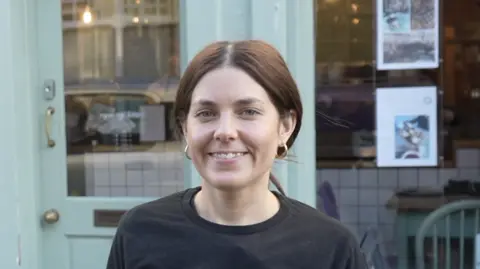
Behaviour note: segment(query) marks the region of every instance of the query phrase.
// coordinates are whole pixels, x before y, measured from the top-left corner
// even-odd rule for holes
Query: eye
[[[257,110],[253,109],[246,109],[242,111],[241,114],[245,116],[250,116],[248,117],[254,116],[260,114]]]
[[[207,110],[202,110],[204,111],[200,111],[195,114],[195,117],[207,118],[211,118],[215,116],[215,113],[211,111]]]

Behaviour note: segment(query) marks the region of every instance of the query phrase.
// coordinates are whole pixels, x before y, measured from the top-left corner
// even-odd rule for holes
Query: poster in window
[[[419,69],[426,69],[437,68],[439,64],[439,7],[438,0],[379,0],[377,3],[377,44],[376,48],[377,54],[377,69],[382,70]]]
[[[376,155],[378,167],[396,167],[437,166],[438,162],[437,125],[437,91],[436,87],[403,87],[401,88],[377,88],[376,93]]]

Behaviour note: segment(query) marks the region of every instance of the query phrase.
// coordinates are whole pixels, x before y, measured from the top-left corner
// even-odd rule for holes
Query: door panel
[[[179,79],[178,54],[178,1],[170,0],[144,1],[137,0],[97,1],[68,1],[48,0],[39,5],[39,14],[49,14],[48,18],[39,21],[39,44],[40,60],[46,64],[40,71],[40,77],[55,80],[54,99],[44,99],[41,106],[45,127],[41,163],[42,174],[41,179],[43,218],[43,268],[55,269],[76,268],[104,268],[116,224],[123,212],[138,204],[185,189],[183,172],[184,158],[182,143],[175,131],[175,122],[173,116],[173,102]]]

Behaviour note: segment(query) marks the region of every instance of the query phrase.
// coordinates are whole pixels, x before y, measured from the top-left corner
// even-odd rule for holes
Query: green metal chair
[[[480,261],[475,261],[475,236],[480,232],[480,200],[461,200],[455,202],[449,203],[430,213],[424,220],[418,230],[415,239],[415,253],[416,269],[424,269],[428,268],[439,269],[471,269],[475,268],[475,263]]]

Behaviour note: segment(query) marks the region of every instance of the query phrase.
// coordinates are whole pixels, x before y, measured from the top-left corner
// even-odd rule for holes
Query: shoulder
[[[133,207],[124,214],[119,222],[118,229],[119,232],[127,233],[140,230],[138,229],[148,229],[152,224],[156,225],[164,223],[169,223],[176,221],[183,220],[182,200],[191,189],[187,189],[167,196],[144,203]]]
[[[328,216],[319,210],[312,207],[299,201],[290,198],[286,198],[286,200],[290,205],[291,216],[292,216],[295,222],[303,222],[310,230],[310,232],[314,232],[320,235],[329,235],[330,239],[332,236],[336,239],[341,240],[356,238],[347,227],[337,220]]]
[[[334,265],[334,268],[363,269],[366,264],[363,254],[362,255],[357,237],[344,225],[339,221],[328,216],[322,212],[312,207],[294,199],[287,198],[287,202],[290,204],[291,216],[291,222],[298,227],[301,227],[301,233],[308,238],[316,251],[318,256],[322,256],[322,260],[328,260],[330,265]]]
[[[125,213],[120,220],[112,242],[107,268],[125,268],[125,264],[129,264],[135,260],[144,260],[147,254],[152,256],[152,246],[156,245],[157,250],[161,252],[171,247],[173,241],[182,234],[177,227],[188,227],[187,220],[182,208],[182,202],[185,196],[191,189],[175,193],[165,197],[141,204],[132,208]],[[161,243],[166,241],[168,244]]]

